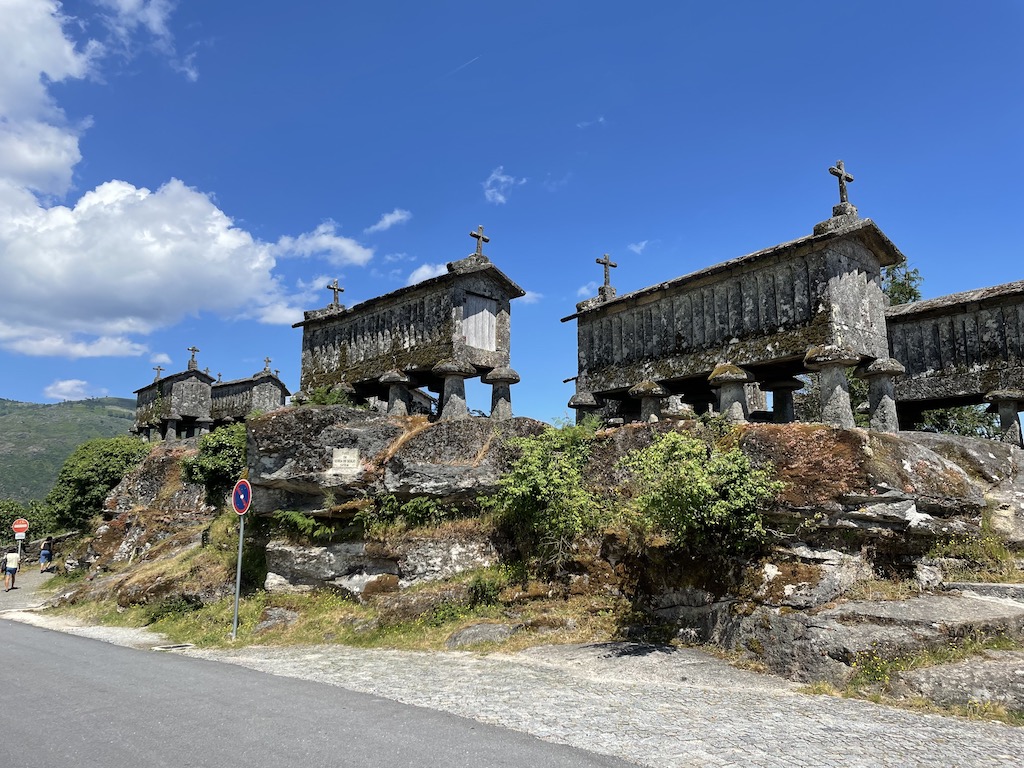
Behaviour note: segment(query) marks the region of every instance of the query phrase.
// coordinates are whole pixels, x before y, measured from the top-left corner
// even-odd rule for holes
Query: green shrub
[[[0,499],[0,540],[5,539],[13,535],[11,531],[11,525],[17,518],[23,518],[29,521],[30,527],[27,535],[29,539],[37,539],[48,534],[58,533],[60,529],[55,517],[53,509],[41,501],[31,501],[25,504],[12,499]]]
[[[442,503],[436,499],[422,496],[414,497],[405,502],[400,503],[394,495],[388,494],[375,499],[374,504],[365,507],[356,513],[355,520],[362,525],[365,532],[372,536],[380,536],[390,529],[405,529],[436,526],[445,521],[461,516],[460,510],[452,505]]]
[[[356,405],[351,396],[339,387],[325,385],[316,388],[309,393],[307,403],[311,405],[339,405],[349,407],[361,407]]]
[[[500,593],[505,585],[504,580],[494,575],[476,574],[467,585],[470,607],[493,605],[498,603]]]
[[[760,509],[774,500],[783,487],[781,482],[773,480],[771,468],[754,468],[738,447],[722,448],[717,440],[709,443],[685,433],[669,432],[655,437],[651,445],[628,454],[619,460],[619,467],[628,471],[633,500],[629,503],[642,524],[663,533],[672,545],[696,555],[735,555],[752,554],[763,546],[766,534]]]
[[[575,426],[550,427],[538,436],[510,438],[508,445],[517,454],[509,471],[500,478],[496,495],[487,503],[498,512],[498,524],[513,536],[522,554],[529,556],[532,552],[543,565],[556,565],[567,559],[576,538],[597,528],[601,511],[593,495],[583,484],[583,470],[588,460],[594,432],[591,424]]]
[[[92,440],[82,444],[66,460],[53,487],[44,502],[51,512],[53,523],[58,527],[80,530],[93,517],[102,512],[105,498],[116,485],[150,453],[150,446],[136,438],[125,436]]]
[[[182,476],[185,481],[203,485],[206,489],[208,497],[213,499],[229,491],[242,475],[246,468],[246,445],[247,435],[245,423],[238,423],[219,428],[211,433],[200,437],[198,443],[198,453],[183,460],[182,465]]]
[[[278,527],[289,532],[294,532],[315,541],[332,541],[339,533],[339,526],[331,521],[325,522],[317,518],[302,512],[287,510],[278,510],[273,513],[273,518]]]

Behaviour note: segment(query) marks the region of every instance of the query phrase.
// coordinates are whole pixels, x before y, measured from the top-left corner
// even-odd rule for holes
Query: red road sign
[[[19,518],[14,520],[12,524],[12,530],[16,533],[25,533],[29,528],[29,521],[23,518]]]
[[[239,515],[244,515],[249,508],[252,498],[252,491],[250,483],[247,480],[243,479],[237,482],[232,492],[232,505],[235,512]]]

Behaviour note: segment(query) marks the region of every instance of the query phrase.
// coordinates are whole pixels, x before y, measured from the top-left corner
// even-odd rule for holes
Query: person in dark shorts
[[[49,568],[52,562],[53,544],[53,538],[48,536],[42,543],[40,549],[39,563],[40,569],[40,573],[46,572]]]
[[[20,562],[20,555],[16,549],[13,549],[8,552],[6,559],[6,563],[4,571],[4,580],[5,592],[15,588],[15,578]]]

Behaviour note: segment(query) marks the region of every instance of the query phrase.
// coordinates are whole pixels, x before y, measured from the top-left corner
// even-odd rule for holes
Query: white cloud
[[[599,125],[603,126],[605,124],[605,120],[604,116],[600,116],[593,120],[585,121],[581,121],[576,124],[577,128],[584,129],[588,128],[595,125]]]
[[[65,401],[74,400],[82,400],[95,395],[91,394],[88,382],[77,379],[69,379],[65,380],[56,380],[44,389],[44,397],[48,399]],[[107,390],[103,390],[100,394],[105,395]]]
[[[108,47],[115,48],[128,59],[132,57],[134,47],[141,31],[148,33],[156,50],[166,56],[172,67],[194,83],[198,78],[198,70],[195,65],[195,51],[191,52],[182,58],[176,52],[174,38],[169,27],[169,19],[178,4],[173,0],[93,0],[101,7],[106,9],[104,20],[112,38],[108,43]]]
[[[526,304],[535,304],[539,302],[543,299],[543,294],[527,290],[524,296],[520,297],[519,302]]]
[[[572,178],[572,172],[566,172],[561,178],[555,179],[548,175],[542,183],[545,189],[550,192],[555,192],[568,185]]]
[[[411,212],[403,209],[396,208],[392,212],[383,214],[378,222],[364,230],[364,234],[370,234],[385,231],[398,224],[404,223],[408,221],[412,218]]]
[[[414,256],[401,252],[403,253],[398,253],[386,254],[383,258],[384,261],[388,263],[410,261],[416,260]]]
[[[254,318],[264,323],[289,324],[302,318],[296,296],[289,296],[273,273],[275,257],[320,256],[333,264],[364,264],[373,252],[337,234],[331,222],[298,237],[284,237],[274,244],[261,242],[239,227],[204,194],[174,179],[154,192],[122,181],[110,181],[83,195],[74,206],[41,207],[31,194],[0,184],[0,255],[7,279],[0,281],[0,346],[28,354],[61,354],[73,357],[144,354],[145,347],[128,339],[206,312]]]
[[[303,234],[296,237],[287,236],[280,238],[277,244],[273,246],[272,253],[276,256],[286,257],[293,256],[307,257],[314,256],[323,256],[330,264],[341,265],[364,265],[372,259],[374,253],[373,249],[362,246],[356,240],[337,235],[337,225],[330,220],[318,226],[313,232]]]
[[[598,288],[598,283],[595,281],[591,281],[577,289],[577,297],[584,298],[596,295]]]
[[[157,365],[161,365],[170,364],[172,361],[171,357],[165,353],[156,353],[150,356],[150,362]]]
[[[527,182],[526,178],[518,179],[504,173],[503,166],[498,166],[482,184],[484,191],[485,198],[489,203],[502,204],[506,203],[510,190]]]
[[[374,251],[339,233],[334,222],[325,222],[310,232],[265,243],[241,228],[203,192],[173,178],[154,191],[120,180],[107,181],[64,205],[48,205],[48,196],[65,194],[80,156],[77,135],[47,89],[51,82],[91,76],[103,47],[93,41],[78,49],[66,31],[70,26],[58,3],[41,0],[0,0],[0,223],[0,347],[26,355],[71,357],[140,356],[151,353],[140,337],[204,313],[255,319],[263,323],[290,324],[301,318],[302,287],[288,290],[274,271],[278,259],[314,256],[334,265],[365,265]],[[167,19],[175,4],[158,0],[104,0],[114,30],[129,37],[139,28],[169,45]]]
[[[70,187],[73,167],[80,159],[77,130],[70,126],[62,110],[57,106],[48,90],[49,83],[86,77],[103,49],[97,42],[89,41],[81,51],[64,33],[65,19],[58,3],[35,0],[3,0],[0,29],[0,179],[5,179],[17,186],[48,194],[62,194]]]
[[[431,278],[439,276],[447,273],[447,268],[445,264],[423,264],[412,272],[408,278],[406,284],[411,285],[425,280]]]
[[[631,251],[637,254],[641,254],[646,247],[649,241],[648,240],[644,240],[639,242],[630,244],[626,247]]]

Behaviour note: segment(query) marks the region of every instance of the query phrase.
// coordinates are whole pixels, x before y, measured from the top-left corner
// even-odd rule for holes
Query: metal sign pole
[[[244,534],[244,525],[245,515],[239,515],[240,528],[239,526],[239,543],[237,560],[236,579],[236,585],[234,603],[234,616],[231,636],[234,641],[237,637],[237,633],[239,609],[240,588],[241,578],[242,558]]]

